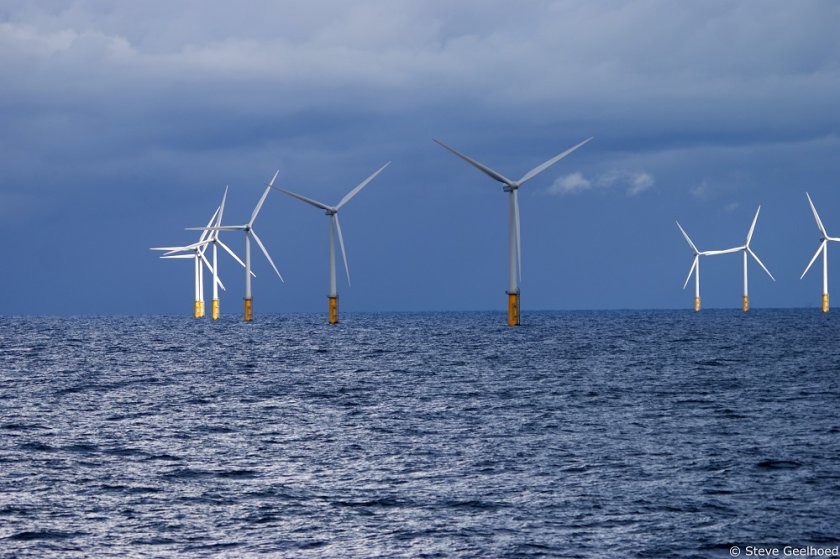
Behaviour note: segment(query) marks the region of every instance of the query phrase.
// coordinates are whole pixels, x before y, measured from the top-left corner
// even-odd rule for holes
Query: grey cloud
[[[699,149],[725,144],[725,148],[826,137],[840,130],[840,117],[834,108],[840,84],[840,70],[834,53],[840,51],[840,39],[830,23],[840,17],[840,3],[820,1],[802,5],[724,1],[715,3],[540,1],[513,8],[507,2],[327,1],[299,4],[253,1],[232,7],[228,2],[172,2],[114,3],[103,0],[68,2],[8,2],[0,10],[0,70],[16,78],[4,84],[0,107],[8,125],[0,146],[38,145],[48,151],[111,152],[129,148],[143,154],[148,150],[216,150],[225,144],[263,150],[271,143],[298,137],[331,121],[329,133],[363,142],[373,125],[416,134],[451,128],[460,132],[464,145],[504,137],[519,144],[563,132],[571,141],[593,134],[611,154],[669,152],[681,165]],[[653,184],[641,176],[626,186],[637,195]],[[53,138],[75,131],[78,138],[70,145]],[[645,163],[616,168],[651,169]]]
[[[668,114],[675,122],[698,121],[713,110],[751,114],[750,106],[786,108],[779,100],[802,99],[824,103],[828,100],[818,92],[838,85],[838,68],[831,54],[840,48],[840,39],[828,23],[840,10],[835,2],[813,2],[806,7],[780,2],[760,6],[746,2],[722,2],[714,5],[661,2],[537,2],[513,10],[503,1],[458,5],[419,2],[319,2],[290,6],[269,2],[251,2],[233,11],[228,3],[136,3],[115,7],[111,2],[79,2],[60,9],[23,9],[0,28],[6,63],[29,62],[53,70],[72,67],[79,80],[153,89],[164,79],[171,93],[188,97],[190,84],[220,89],[209,101],[226,107],[229,93],[264,88],[249,99],[267,107],[273,99],[279,111],[314,106],[349,106],[356,102],[369,111],[482,99],[489,107],[557,117],[584,110],[600,113],[606,121],[633,106],[643,115]]]

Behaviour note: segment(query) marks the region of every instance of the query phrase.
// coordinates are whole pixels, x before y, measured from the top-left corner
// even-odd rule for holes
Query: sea
[[[670,558],[674,557],[835,556],[840,540],[840,315],[812,310],[711,310],[700,311],[525,312],[522,327],[508,328],[501,312],[347,314],[333,327],[322,314],[256,316],[252,324],[230,315],[216,322],[183,316],[63,317],[0,317],[0,558],[282,557]]]

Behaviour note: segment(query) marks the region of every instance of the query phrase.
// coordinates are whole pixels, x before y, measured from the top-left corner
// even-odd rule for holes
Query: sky
[[[438,138],[505,175],[516,177],[591,135],[595,139],[520,189],[523,252],[522,309],[531,310],[692,308],[694,290],[682,288],[694,255],[674,223],[678,219],[702,251],[741,245],[758,206],[762,207],[751,246],[777,279],[775,283],[751,263],[750,290],[752,307],[820,307],[820,269],[799,280],[820,239],[804,193],[809,191],[830,234],[840,236],[840,3],[833,0],[577,1],[382,0],[279,2],[44,0],[1,0],[0,10],[0,224],[0,315],[192,314],[193,272],[190,261],[161,261],[150,246],[190,244],[199,234],[183,228],[206,224],[230,185],[224,223],[245,223],[269,178],[279,169],[277,185],[331,204],[389,160],[392,164],[340,212],[353,286],[338,276],[342,312],[504,310],[507,284],[507,199],[501,186],[432,142]],[[286,280],[281,284],[262,256],[254,252],[254,314],[326,311],[328,221],[321,211],[273,191],[254,225]],[[741,255],[723,255],[702,261],[701,293],[704,308],[741,306]],[[241,314],[245,272],[231,258],[220,258],[222,314]],[[840,246],[829,247],[829,289],[840,291]],[[223,239],[242,256],[242,233],[226,233]]]

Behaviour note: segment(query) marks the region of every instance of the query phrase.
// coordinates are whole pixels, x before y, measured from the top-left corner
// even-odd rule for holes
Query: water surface
[[[230,316],[216,323],[183,317],[0,318],[0,557],[727,557],[731,545],[838,545],[840,541],[840,351],[840,322],[815,310],[758,310],[746,316],[737,311],[527,313],[522,327],[510,330],[498,313],[348,314],[342,324],[330,328],[321,315],[260,316],[250,325]]]

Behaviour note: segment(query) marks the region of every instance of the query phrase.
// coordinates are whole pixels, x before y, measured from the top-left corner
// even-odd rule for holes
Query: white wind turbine
[[[508,326],[515,326],[520,324],[520,292],[517,279],[521,279],[521,251],[520,222],[518,198],[518,189],[525,183],[593,139],[590,137],[529,171],[518,180],[514,181],[438,140],[434,141],[454,154],[503,185],[503,190],[509,193],[509,282],[507,293],[508,297]]]
[[[220,233],[219,229],[223,216],[228,188],[226,186],[222,201],[215,217],[215,223],[211,222],[207,226],[214,225],[214,229],[210,230],[206,229],[203,232],[202,239],[192,245],[168,252],[165,257],[176,257],[183,258],[183,256],[170,256],[172,254],[186,250],[195,250],[201,247],[202,251],[206,250],[206,245],[212,244],[213,248],[212,264],[213,280],[213,295],[211,311],[211,318],[217,321],[220,317],[220,309],[218,287],[224,287],[218,276],[218,246],[220,246],[237,262],[244,268],[245,264],[219,237]],[[251,276],[255,276],[252,271]],[[201,289],[203,293],[203,285]]]
[[[262,195],[254,209],[248,222],[242,225],[228,226],[219,225],[212,227],[209,225],[203,228],[188,228],[188,230],[223,231],[243,231],[245,234],[245,267],[246,275],[245,290],[244,313],[244,321],[252,321],[252,298],[251,279],[252,275],[251,268],[251,250],[250,241],[253,236],[253,238],[276,273],[281,281],[284,281],[279,271],[270,256],[266,248],[253,228],[253,225],[279,173],[279,169],[266,187]]]
[[[822,312],[827,313],[829,309],[828,280],[827,253],[827,242],[832,241],[839,242],[840,238],[830,237],[827,233],[825,228],[808,193],[805,193],[814,216],[818,228],[821,234],[819,247],[799,279],[803,278],[821,252],[823,255],[823,277]]]
[[[745,245],[722,250],[715,250],[699,252],[683,230],[683,233],[695,252],[695,263],[691,268],[697,270],[696,285],[696,293],[695,308],[699,310],[699,256],[709,256],[741,252],[743,253],[743,311],[748,313],[749,307],[748,284],[748,255],[752,257],[770,277],[774,281],[776,280],[750,247],[750,242],[753,235],[757,220],[760,210],[759,206],[748,232],[746,239]]]
[[[205,229],[197,243],[180,247],[154,247],[150,250],[167,251],[161,258],[166,259],[194,259],[194,287],[195,291],[194,312],[194,318],[201,318],[205,317],[204,304],[203,277],[203,271],[202,262],[214,275],[214,292],[217,284],[221,285],[221,281],[217,277],[215,266],[210,264],[207,260],[204,254],[208,240],[209,232]],[[220,212],[221,207],[216,210],[208,223],[208,227],[213,224]],[[175,254],[181,252],[188,252],[192,254]]]
[[[312,206],[324,210],[329,219],[329,303],[329,323],[335,325],[338,321],[338,314],[335,247],[335,238],[337,234],[348,282],[350,285],[350,276],[343,238],[338,215],[339,210],[344,206],[391,163],[388,162],[345,195],[336,206],[330,206],[312,199],[278,187],[273,188]]]
[[[693,272],[695,275],[695,293],[694,308],[695,312],[699,312],[700,308],[700,256],[708,255],[706,254],[708,253],[699,251],[688,235],[678,222],[675,222],[686,240],[694,252],[694,259],[683,287],[685,289]]]

